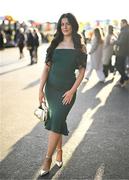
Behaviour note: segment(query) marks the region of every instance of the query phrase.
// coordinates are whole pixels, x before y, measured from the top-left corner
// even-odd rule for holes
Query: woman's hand
[[[64,97],[62,103],[65,105],[70,104],[74,94],[70,89],[69,91],[65,92],[65,94],[61,97]]]
[[[39,91],[39,103],[41,106],[42,102],[46,101],[45,100],[45,93],[43,91]]]

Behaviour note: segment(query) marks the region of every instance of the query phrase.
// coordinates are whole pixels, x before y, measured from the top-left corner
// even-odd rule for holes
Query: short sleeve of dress
[[[87,62],[87,54],[83,52],[79,52],[77,53],[76,64],[76,68],[78,69],[82,68],[86,68]]]

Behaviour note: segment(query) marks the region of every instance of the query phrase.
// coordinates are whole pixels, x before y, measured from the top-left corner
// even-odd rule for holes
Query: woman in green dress
[[[83,79],[85,73],[86,63],[87,58],[85,46],[81,42],[81,37],[78,33],[78,29],[79,27],[76,19],[71,13],[67,13],[62,15],[59,20],[57,26],[57,31],[55,34],[54,38],[51,43],[47,50],[47,53],[44,67],[43,72],[41,76],[39,90],[39,100],[40,104],[46,99],[48,103],[49,109],[49,114],[47,122],[45,128],[50,131],[48,141],[48,147],[45,159],[43,163],[42,168],[39,175],[43,176],[49,173],[50,168],[52,160],[52,156],[56,148],[57,150],[56,163],[60,168],[63,164],[62,159],[62,135],[68,135],[68,131],[66,121],[67,116],[73,105],[75,101],[76,97],[76,91],[80,84]],[[77,68],[79,72],[76,78],[75,71]]]

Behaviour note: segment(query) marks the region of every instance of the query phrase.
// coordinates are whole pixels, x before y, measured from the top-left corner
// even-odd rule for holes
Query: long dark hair
[[[47,50],[46,61],[45,61],[46,63],[51,62],[52,62],[52,57],[54,49],[56,48],[61,41],[63,41],[63,35],[61,29],[61,22],[63,18],[67,18],[69,22],[72,27],[72,37],[74,45],[74,48],[80,51],[81,51],[82,47],[81,41],[81,37],[78,33],[78,30],[79,26],[77,21],[74,15],[70,13],[68,13],[61,15],[61,16],[57,24],[57,30],[51,43]]]

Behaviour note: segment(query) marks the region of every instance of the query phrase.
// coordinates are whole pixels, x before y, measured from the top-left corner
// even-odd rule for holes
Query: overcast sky
[[[79,21],[83,21],[101,19],[120,19],[125,18],[129,20],[129,6],[128,4],[129,0],[0,0],[0,16],[8,15],[12,15],[15,19],[20,20],[25,20],[32,19],[41,22],[51,21],[56,21],[59,19],[60,15],[64,13],[69,12],[73,13]]]

